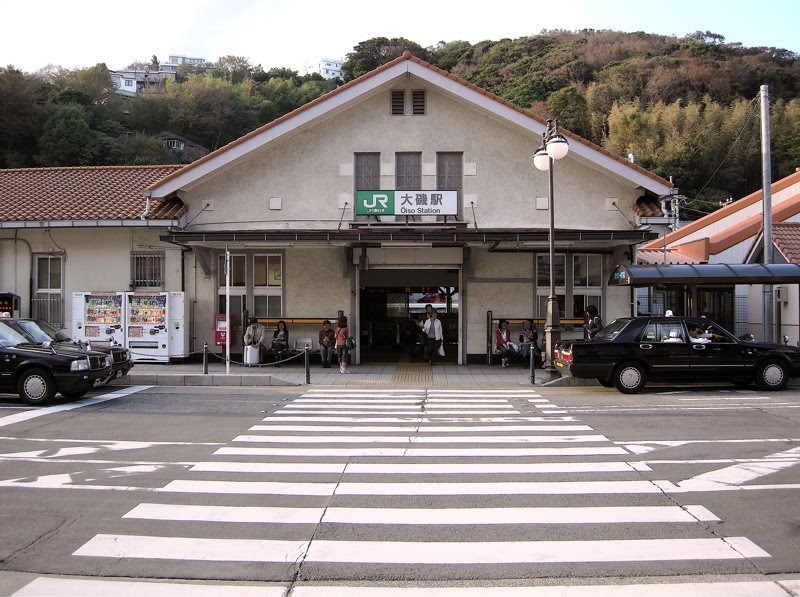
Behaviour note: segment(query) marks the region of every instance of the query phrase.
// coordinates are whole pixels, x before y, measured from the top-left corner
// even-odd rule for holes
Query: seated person
[[[517,353],[517,346],[510,341],[510,332],[507,327],[508,321],[504,319],[501,319],[495,332],[495,353],[501,355],[501,362],[503,367],[508,367],[511,356]]]
[[[285,321],[280,320],[273,335],[271,349],[274,354],[276,361],[276,366],[280,368],[280,362],[283,358],[283,353],[288,349],[289,341],[289,333]]]
[[[688,327],[690,342],[696,344],[703,344],[710,343],[711,339],[709,338],[709,334],[704,333],[702,329],[695,325],[689,324]]]

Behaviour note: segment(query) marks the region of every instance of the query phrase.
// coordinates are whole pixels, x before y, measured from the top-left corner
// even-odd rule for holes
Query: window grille
[[[395,175],[395,190],[417,190],[421,188],[421,153],[402,152],[396,154]]]
[[[392,90],[391,95],[391,115],[404,115],[405,95],[404,90]]]
[[[426,97],[425,90],[412,90],[412,115],[425,115],[426,111]]]
[[[36,282],[35,292],[31,299],[31,313],[34,318],[41,319],[57,327],[62,328],[64,323],[63,312],[63,261],[61,256],[41,255],[36,257],[34,262],[35,268],[34,278]]]
[[[131,253],[131,279],[134,290],[139,289],[153,289],[164,290],[164,252],[152,251],[143,251]]]
[[[380,190],[380,153],[355,153],[355,169],[354,176],[355,190]]]

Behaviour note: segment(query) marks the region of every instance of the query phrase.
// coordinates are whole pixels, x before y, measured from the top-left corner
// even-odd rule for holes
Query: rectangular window
[[[391,90],[391,115],[404,115],[405,94],[405,90]]]
[[[354,162],[355,168],[354,177],[355,191],[362,190],[380,190],[380,153],[356,153]]]
[[[134,290],[164,290],[164,265],[165,253],[156,251],[141,251],[131,253],[131,279]]]
[[[257,317],[278,317],[282,315],[282,255],[273,255],[255,254],[253,258],[253,315]]]
[[[245,272],[246,258],[244,255],[230,255],[231,270],[230,277],[230,286],[243,288],[246,284],[246,270]],[[225,256],[223,254],[219,256],[218,265],[218,286],[224,289],[226,285]]]
[[[426,95],[425,90],[412,90],[412,115],[425,115],[426,111]]]
[[[549,254],[539,254],[537,257],[537,287],[540,289],[548,290],[550,285],[549,274]],[[555,254],[555,286],[565,287],[565,266],[566,260],[564,254]]]
[[[421,153],[415,152],[397,152],[395,159],[395,190],[416,190],[421,189]]]
[[[36,286],[32,300],[31,311],[34,318],[42,319],[57,327],[63,328],[63,261],[61,256],[40,255],[35,257],[34,263],[35,270],[34,275]]]
[[[438,152],[436,155],[436,190],[454,190],[458,192],[458,208],[457,219],[462,219],[463,176],[463,154],[460,152]]]
[[[577,254],[573,256],[573,284],[577,287],[602,287],[602,256],[594,254]]]

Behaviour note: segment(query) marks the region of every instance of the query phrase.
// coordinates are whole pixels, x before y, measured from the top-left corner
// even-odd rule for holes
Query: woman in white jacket
[[[433,308],[430,317],[423,325],[423,330],[426,340],[425,358],[429,361],[430,365],[435,365],[435,358],[443,341],[442,325],[438,317],[438,312]]]

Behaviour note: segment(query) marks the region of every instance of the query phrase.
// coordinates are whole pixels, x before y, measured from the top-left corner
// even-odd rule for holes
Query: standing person
[[[349,335],[347,317],[343,316],[339,318],[335,332],[335,345],[341,374],[346,374],[350,372],[347,369],[348,352],[347,343],[347,338]]]
[[[259,355],[258,362],[261,363],[266,349],[266,345],[268,341],[267,328],[258,322],[257,318],[250,318],[250,324],[245,332],[243,340],[246,346],[257,346]]]
[[[282,360],[283,352],[287,350],[289,345],[289,333],[285,321],[281,320],[277,323],[277,328],[273,335],[271,349],[275,356],[276,361],[276,367],[280,367],[280,361]]]
[[[498,322],[498,327],[495,333],[495,352],[501,355],[501,359],[502,367],[508,367],[509,365],[510,356],[515,353],[513,346],[510,340],[510,332],[507,327],[509,321],[502,319]]]
[[[602,321],[599,315],[597,307],[593,305],[589,305],[586,309],[586,315],[587,321],[584,327],[587,333],[588,338],[592,339],[603,327]]]
[[[538,338],[538,334],[532,328],[531,320],[523,320],[523,329],[519,336],[520,345],[519,343],[520,352],[523,358],[523,367],[527,365],[531,350],[534,349],[534,356],[536,353],[536,342]]]
[[[438,312],[434,309],[432,309],[430,317],[423,325],[423,330],[426,340],[425,356],[431,366],[435,365],[435,359],[439,349],[443,341],[443,337],[441,321],[438,318]]]
[[[327,319],[323,321],[323,326],[319,333],[320,354],[323,368],[330,368],[330,365],[335,348],[335,333],[331,326],[331,322]]]

